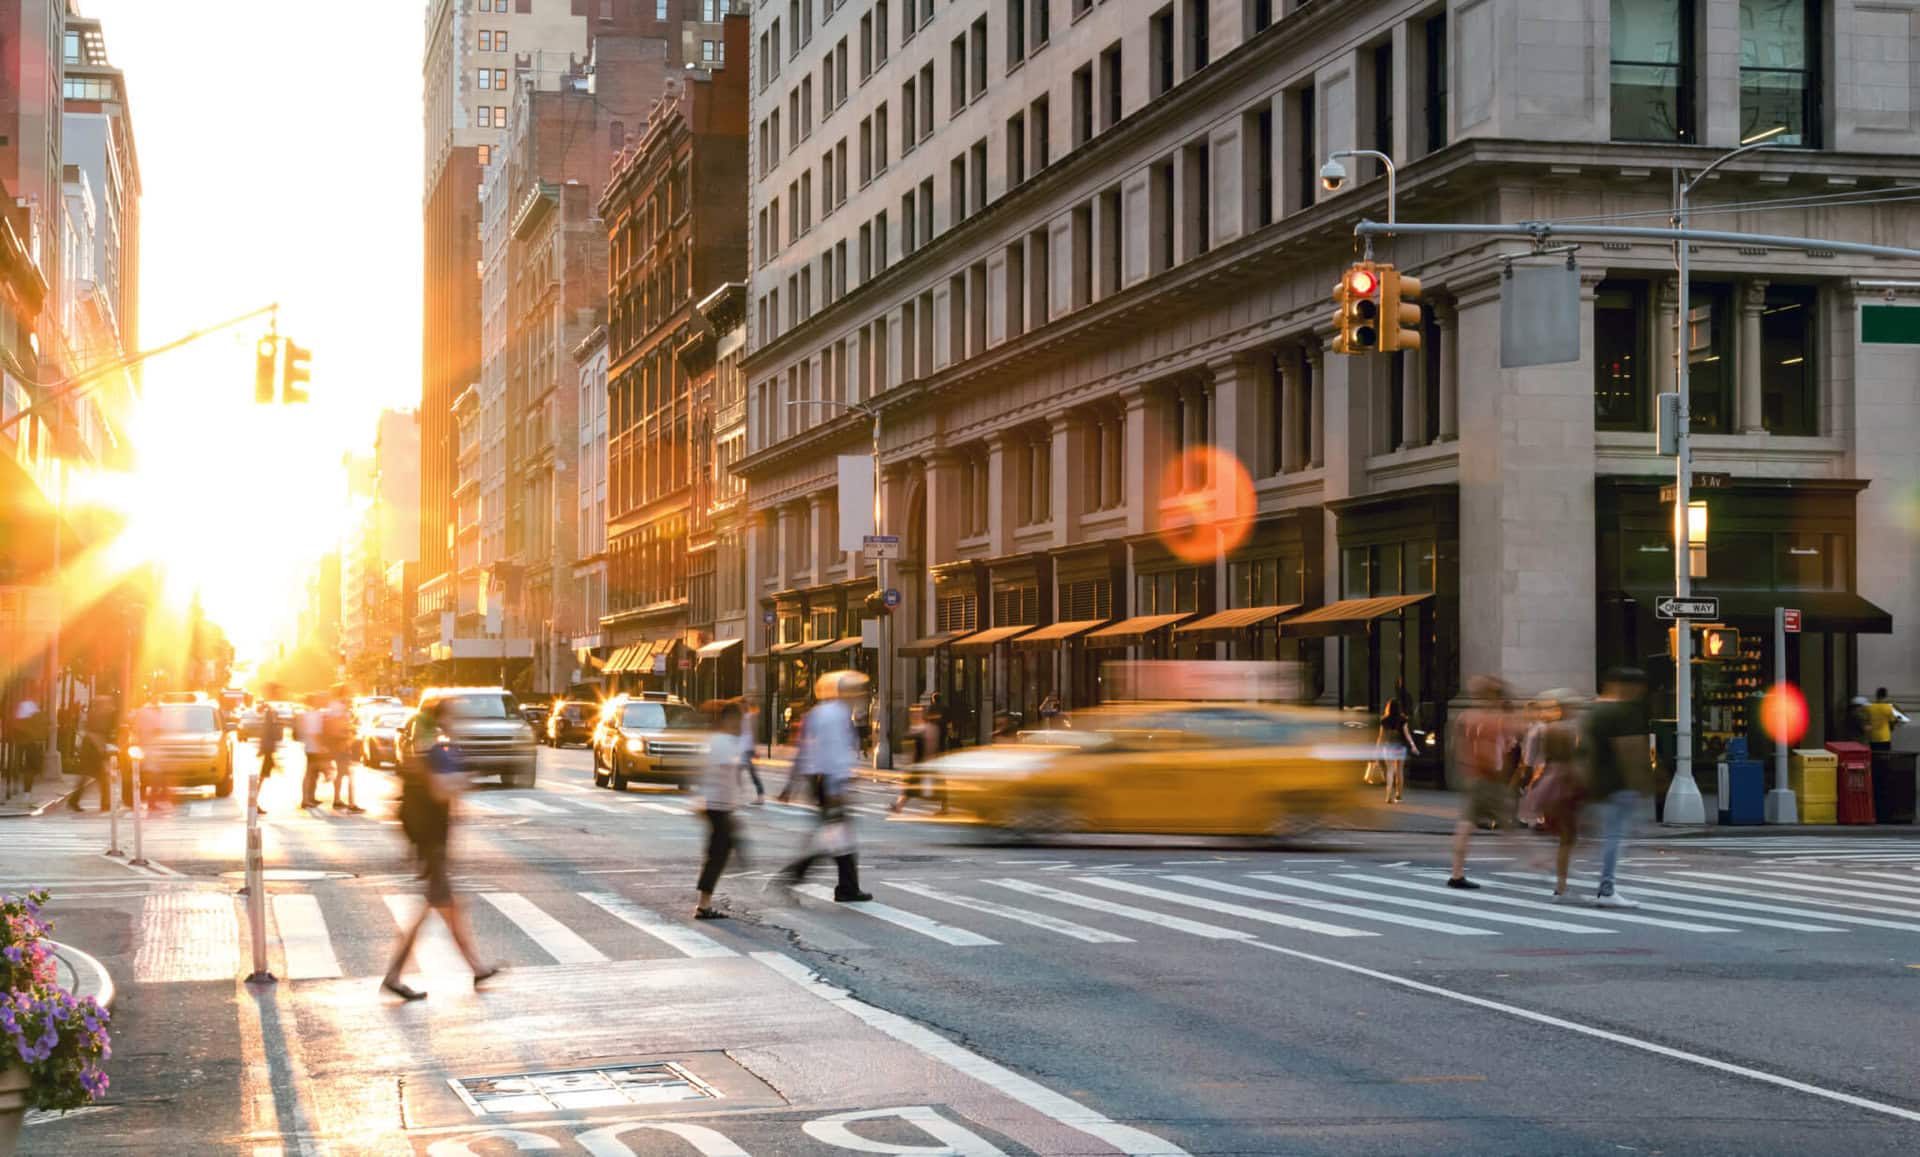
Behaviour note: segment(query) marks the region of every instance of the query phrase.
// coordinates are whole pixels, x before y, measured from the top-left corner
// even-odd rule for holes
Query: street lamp
[[[1727,161],[1757,149],[1769,147],[1789,126],[1780,125],[1741,140],[1740,146],[1720,156],[1688,180],[1675,169],[1676,200],[1673,226],[1684,235],[1675,239],[1678,298],[1675,340],[1675,375],[1677,399],[1674,439],[1676,457],[1675,510],[1690,511],[1691,453],[1688,318],[1690,308],[1689,247],[1684,232],[1688,226],[1688,200],[1694,186]],[[1666,799],[1662,817],[1667,824],[1696,824],[1705,823],[1704,801],[1693,778],[1693,729],[1690,624],[1681,617],[1675,621],[1674,648],[1676,715],[1674,774]],[[1675,515],[1674,576],[1676,597],[1686,599],[1691,593],[1692,564],[1689,519]]]
[[[875,739],[874,770],[891,770],[893,766],[890,733],[891,702],[888,696],[889,672],[891,661],[891,634],[888,628],[889,615],[881,616],[881,647],[876,667],[875,698],[879,708],[873,721]],[[881,477],[881,446],[882,414],[877,406],[831,399],[794,399],[787,402],[787,406],[824,406],[862,415],[871,421],[871,453],[873,465],[874,508],[873,515],[875,535],[885,534],[884,490]],[[884,556],[874,558],[876,592],[883,596],[887,588],[887,560]]]

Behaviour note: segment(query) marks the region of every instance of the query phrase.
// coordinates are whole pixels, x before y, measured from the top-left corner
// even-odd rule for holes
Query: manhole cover
[[[528,1073],[515,1075],[449,1079],[450,1086],[475,1115],[502,1115],[659,1104],[717,1097],[718,1093],[675,1063],[661,1062],[614,1067]]]
[[[271,882],[278,881],[307,881],[323,879],[352,879],[354,874],[345,872],[307,869],[276,868],[263,870],[262,875],[264,880]],[[247,876],[244,870],[221,872],[221,879],[243,879]]]

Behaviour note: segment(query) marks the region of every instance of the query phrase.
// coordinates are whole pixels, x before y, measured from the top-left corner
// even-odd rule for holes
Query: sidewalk
[[[14,792],[11,797],[0,801],[0,819],[32,817],[47,810],[71,790],[79,780],[69,774],[50,781],[45,775],[36,778],[33,788],[27,792]],[[97,787],[88,797],[87,803],[90,810],[98,805]]]

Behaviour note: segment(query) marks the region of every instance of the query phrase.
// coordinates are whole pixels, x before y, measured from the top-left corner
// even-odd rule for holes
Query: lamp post
[[[1676,459],[1674,541],[1674,577],[1676,597],[1685,600],[1691,593],[1690,495],[1691,467],[1690,363],[1688,339],[1688,316],[1690,307],[1689,246],[1684,236],[1675,239],[1678,302],[1675,342],[1677,410],[1675,435]],[[1693,725],[1690,621],[1677,617],[1674,632],[1676,715],[1674,774],[1665,799],[1663,818],[1666,824],[1701,824],[1705,822],[1704,801],[1693,778]],[[1740,146],[1718,157],[1689,180],[1675,170],[1676,196],[1674,228],[1683,232],[1688,226],[1688,202],[1693,187],[1728,160],[1770,145],[1788,126],[1780,125],[1743,140]]]
[[[881,645],[876,667],[875,698],[879,708],[873,721],[875,739],[874,770],[891,770],[893,766],[891,740],[890,668],[892,656],[890,624],[890,614],[882,614],[880,622]],[[881,446],[882,416],[878,406],[827,399],[798,399],[787,401],[788,406],[826,406],[866,416],[871,424],[871,454],[873,465],[874,502],[873,518],[876,535],[885,534],[885,506],[881,470]],[[883,595],[887,588],[887,558],[878,557],[874,560],[876,593]]]

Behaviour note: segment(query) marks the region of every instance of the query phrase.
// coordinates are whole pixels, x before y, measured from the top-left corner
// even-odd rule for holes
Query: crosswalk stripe
[[[1654,894],[1637,889],[1633,898],[1638,903],[1640,910],[1699,917],[1722,922],[1804,932],[1843,932],[1847,929],[1814,924],[1682,907],[1674,905],[1646,902],[1643,897]],[[1543,873],[1506,872],[1501,875],[1530,879],[1545,883],[1553,883],[1553,877]],[[1481,883],[1497,888],[1532,891],[1522,885],[1483,878]],[[1597,888],[1597,881],[1580,881],[1582,887],[1592,886]],[[1574,886],[1576,878],[1569,875],[1569,887]]]
[[[1804,872],[1770,870],[1762,874],[1769,878],[1846,883],[1861,889],[1865,898],[1878,898],[1879,894],[1886,894],[1885,899],[1909,902],[1906,896],[1920,896],[1920,887],[1898,885],[1860,878],[1863,873],[1840,877]]]
[[[1581,919],[1638,924],[1695,933],[1718,934],[1738,931],[1728,927],[1659,918],[1614,910],[1584,910],[1578,914]],[[1367,881],[1385,886],[1437,895],[1451,896],[1457,893],[1441,884],[1422,883],[1352,874],[1343,877]],[[1502,896],[1476,896],[1473,901],[1561,913],[1563,910],[1545,901]]]
[[[1912,874],[1920,869],[1914,869],[1906,873],[1899,873],[1864,871],[1856,871],[1849,873],[1848,878],[1863,877],[1869,877],[1910,882],[1920,882],[1920,875]]]
[[[506,815],[515,814],[497,802],[479,797],[469,792],[463,798],[461,802],[464,807],[470,810],[492,815]]]
[[[1853,911],[1862,911],[1911,918],[1920,918],[1920,911],[1912,908],[1890,908],[1820,899],[1813,896],[1798,896],[1800,892],[1847,897],[1860,897],[1859,892],[1841,888],[1796,883],[1781,880],[1770,882],[1773,886],[1791,890],[1795,895],[1787,898],[1806,903],[1817,903]],[[1693,880],[1727,881],[1744,884],[1754,882],[1751,878],[1718,873],[1691,871],[1676,871],[1668,874],[1669,882],[1677,883]],[[1898,901],[1894,896],[1873,896],[1868,898]],[[1920,901],[1901,901],[1907,903],[1920,903]]]
[[[618,814],[627,809],[616,805],[594,800],[578,799],[568,801],[574,806],[605,813]]]
[[[939,890],[925,885],[890,882],[888,886],[927,898],[982,912],[1055,932],[1090,943],[1132,943],[1131,938],[1056,917],[1020,908]]]
[[[663,942],[685,955],[694,958],[728,957],[737,955],[732,949],[701,933],[678,925],[619,894],[599,892],[580,892],[580,896],[631,926]]]
[[[413,974],[440,975],[470,972],[470,966],[459,951],[443,921],[427,919],[415,939],[412,951]],[[404,929],[417,919],[425,903],[424,897],[417,894],[388,894],[381,896],[398,927]]]
[[[213,801],[203,801],[188,802],[186,810],[190,818],[205,818],[211,816],[213,812]]]
[[[328,928],[317,897],[310,893],[282,893],[271,895],[274,919],[282,945],[287,976],[290,980],[336,978],[344,975],[332,945]]]
[[[599,963],[609,958],[589,942],[521,894],[509,892],[481,892],[481,897],[510,920],[538,944],[555,961],[562,964]]]
[[[536,813],[551,814],[565,814],[568,809],[530,797],[519,797],[516,802],[523,808]]]
[[[950,945],[967,947],[996,945],[1000,942],[987,937],[876,901],[845,902],[845,907]],[[832,901],[832,891],[824,885],[807,884],[796,887],[794,891],[818,899]]]
[[[226,893],[174,891],[152,894],[144,900],[141,924],[141,941],[133,961],[136,983],[169,983],[232,979],[238,971],[238,925],[233,901]]]
[[[1252,878],[1387,904],[1445,913],[1494,923],[1516,925],[1577,934],[1612,934],[1613,930],[1559,920],[1497,912],[1485,912],[1465,909],[1462,905],[1375,893],[1317,881],[1311,881],[1262,873],[1249,873]],[[1341,878],[1371,883],[1392,885],[1398,882],[1356,874],[1343,874]],[[1443,889],[1431,889],[1426,885],[1415,884],[1411,890],[1427,891],[1431,890],[1451,895]]]
[[[1170,875],[1162,879],[1231,894],[1281,902],[1323,911],[1339,913],[1352,918],[1377,921],[1459,936],[1491,936],[1500,934],[1491,930],[1391,912],[1372,911],[1337,902],[1285,895],[1281,893],[1192,876]]]
[[[1342,938],[1378,936],[1377,932],[1293,917],[1241,905],[1194,896],[1109,877],[1080,876],[1075,878],[1078,883],[1152,898],[1302,931]]]
[[[1210,939],[1221,940],[1253,940],[1254,934],[1116,902],[1013,878],[1003,878],[984,881],[990,884],[1052,901],[1119,916]]]
[[[1635,875],[1619,877],[1623,881],[1635,885],[1634,894],[1636,898],[1644,896],[1768,913],[1775,915],[1804,918],[1831,923],[1842,923],[1920,933],[1920,924],[1904,923],[1832,911],[1795,908],[1778,903],[1775,894],[1758,890]],[[1828,903],[1812,897],[1794,896],[1789,899],[1812,904]],[[1727,896],[1745,896],[1774,902],[1765,903],[1728,899]],[[1689,891],[1676,892],[1663,889],[1661,885],[1676,885]],[[1582,884],[1598,884],[1596,879],[1585,879]]]
[[[683,808],[649,801],[634,801],[628,806],[648,809],[672,815],[681,816],[689,814],[688,810]]]

